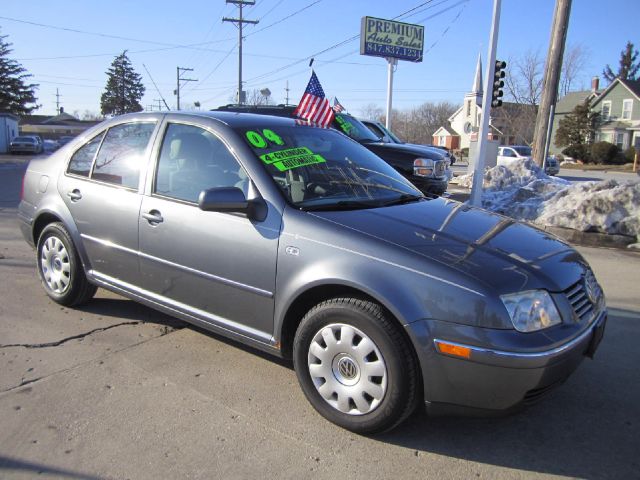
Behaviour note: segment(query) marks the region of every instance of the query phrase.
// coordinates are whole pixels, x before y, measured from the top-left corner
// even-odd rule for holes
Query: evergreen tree
[[[101,97],[101,113],[104,115],[118,115],[126,113],[137,112],[143,110],[140,101],[145,92],[145,88],[141,81],[141,77],[133,68],[125,50],[123,53],[115,58],[106,74],[108,75],[107,83],[104,92]]]
[[[603,76],[611,83],[616,77],[618,77],[624,80],[636,80],[640,69],[640,63],[637,62],[638,56],[638,51],[631,42],[627,42],[625,49],[621,52],[618,72],[616,75],[612,70],[608,63],[603,71]]]
[[[555,141],[556,145],[561,146],[575,146],[591,144],[593,142],[600,117],[599,113],[591,111],[587,102],[576,106],[573,111],[564,118],[559,121],[559,125],[556,132]]]
[[[7,57],[12,51],[11,44],[5,41],[6,36],[0,36],[0,112],[9,113],[20,116],[27,115],[40,106],[36,104],[35,90],[38,86],[37,84],[25,83],[32,75],[26,73],[26,70],[16,61]]]

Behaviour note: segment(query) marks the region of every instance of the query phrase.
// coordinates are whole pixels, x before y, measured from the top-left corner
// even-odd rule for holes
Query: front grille
[[[569,301],[575,314],[580,321],[591,318],[594,313],[594,306],[589,299],[582,279],[564,291],[564,293]]]

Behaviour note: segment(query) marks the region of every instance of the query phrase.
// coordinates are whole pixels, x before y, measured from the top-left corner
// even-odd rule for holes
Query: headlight
[[[427,177],[433,175],[434,165],[435,165],[433,160],[429,159],[417,158],[419,159],[414,160],[414,175]]]
[[[561,319],[557,309],[551,297],[546,290],[533,290],[500,296],[509,314],[515,329],[521,332],[530,332],[540,330],[561,323]]]

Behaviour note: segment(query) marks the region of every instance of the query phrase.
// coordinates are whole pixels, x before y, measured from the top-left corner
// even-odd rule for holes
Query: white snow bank
[[[528,221],[541,226],[557,226],[583,231],[592,231],[610,234],[619,234],[638,237],[640,243],[640,181],[619,182],[614,180],[572,183],[565,180],[548,176],[530,160],[517,161],[508,166],[496,166],[485,171],[482,201],[483,207],[495,212],[520,220]],[[456,177],[458,185],[471,188],[473,174]]]

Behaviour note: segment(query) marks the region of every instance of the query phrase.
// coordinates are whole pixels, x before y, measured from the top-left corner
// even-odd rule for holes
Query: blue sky
[[[184,75],[199,81],[186,83],[180,92],[183,108],[198,100],[207,109],[231,102],[237,85],[237,28],[221,21],[222,16],[237,17],[237,7],[220,0],[184,0],[172,3],[155,0],[112,0],[103,3],[94,0],[28,1],[4,0],[0,16],[0,30],[14,46],[12,56],[34,75],[33,81],[40,84],[37,94],[42,107],[37,114],[55,114],[56,87],[60,93],[60,102],[67,112],[99,111],[99,99],[106,83],[106,72],[114,57],[125,49],[147,88],[142,106],[156,105],[160,97],[143,65],[147,68],[170,107],[175,107],[176,66],[195,68]],[[425,25],[425,55],[423,63],[399,62],[394,81],[394,108],[409,108],[427,101],[448,100],[458,104],[472,85],[478,52],[486,57],[493,0],[397,0],[393,2],[365,0],[257,0],[255,6],[244,8],[246,18],[261,20],[257,26],[245,25],[243,72],[246,90],[269,88],[276,103],[284,102],[288,80],[290,102],[297,103],[309,79],[308,60],[300,61],[359,34],[361,16],[392,18],[420,6],[400,20]],[[575,87],[589,88],[592,75],[600,75],[607,62],[616,70],[620,54],[628,40],[640,47],[637,24],[640,13],[640,0],[573,0],[567,45],[581,45],[589,50],[588,63]],[[314,68],[328,97],[337,96],[349,111],[358,114],[362,106],[372,103],[385,107],[387,74],[385,59],[360,56],[358,38],[315,56]],[[546,57],[555,0],[503,0],[497,58],[521,57],[526,51],[538,51]]]

